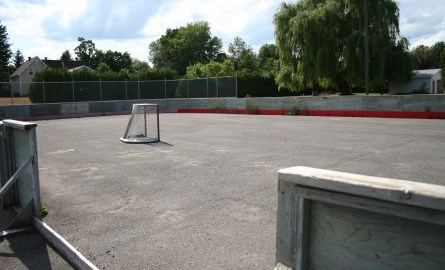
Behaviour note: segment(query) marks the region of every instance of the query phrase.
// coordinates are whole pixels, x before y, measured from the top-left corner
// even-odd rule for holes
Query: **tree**
[[[350,92],[350,87],[360,87],[364,85],[364,12],[363,1],[349,0],[342,1],[326,0],[302,0],[294,4],[283,3],[274,18],[275,34],[280,56],[280,71],[276,79],[279,86],[298,91],[308,88],[315,87],[333,88],[344,93]],[[399,35],[399,11],[396,1],[392,0],[368,1],[370,60],[370,79],[371,87],[378,89],[386,86],[391,79],[400,81],[409,80],[412,68],[411,58],[408,51],[408,41]]]
[[[8,42],[8,35],[6,26],[2,25],[0,20],[0,81],[8,81],[9,79],[8,64],[10,59],[12,55],[12,52],[10,48],[11,44],[9,43]]]
[[[201,78],[223,76],[232,76],[236,73],[233,64],[233,62],[229,60],[225,60],[224,62],[220,63],[221,62],[212,61],[206,64],[198,63],[194,65],[187,67],[186,78]]]
[[[279,71],[279,56],[278,47],[274,44],[265,44],[259,48],[258,59],[259,69],[263,77],[274,78],[275,78]]]
[[[445,42],[443,41],[439,41],[441,42],[436,42],[431,48],[432,53],[434,57],[434,68],[438,68],[441,67],[441,61],[442,56],[445,52]]]
[[[97,72],[102,73],[106,73],[111,72],[111,70],[109,66],[105,63],[104,62],[100,62],[97,68],[96,69]]]
[[[445,42],[441,41],[442,42],[436,42],[433,46],[429,47],[424,45],[420,45],[414,48],[411,52],[414,59],[414,63],[415,69],[435,69],[440,67],[440,60],[442,52],[445,51]]]
[[[96,54],[96,58],[99,63],[104,63],[108,65],[112,72],[119,72],[123,69],[127,69],[127,70],[131,69],[132,65],[132,61],[129,53],[127,52],[122,53],[120,52],[108,50],[104,52],[100,50],[98,50]]]
[[[133,58],[132,61],[131,71],[135,73],[143,72],[144,71],[150,69],[150,64],[149,66],[148,62],[139,60],[140,59]]]
[[[415,69],[428,69],[433,68],[434,64],[434,57],[430,48],[430,47],[424,45],[420,45],[413,49],[411,53],[412,53],[414,60],[414,65]]]
[[[439,64],[440,64],[441,72],[442,80],[441,78],[442,85],[442,89],[445,93],[445,50],[443,50],[440,55]]]
[[[438,55],[439,67],[441,70],[442,80],[442,91],[444,91],[445,93],[445,42],[441,41],[434,44],[433,49],[434,50],[436,55]]]
[[[78,40],[80,43],[74,50],[74,51],[76,55],[76,60],[78,60],[82,61],[89,67],[95,69],[98,65],[100,61],[97,61],[97,51],[95,45],[91,40],[87,40],[83,37],[79,37]]]
[[[150,44],[149,51],[150,60],[156,68],[170,68],[175,70],[181,75],[185,74],[187,66],[193,65],[197,63],[201,63],[205,64],[216,59],[222,48],[222,43],[220,38],[211,36],[210,28],[207,22],[203,21],[198,21],[200,22],[190,23],[177,29],[167,29],[165,34],[155,41]]]
[[[73,60],[71,54],[69,50],[65,50],[62,54],[60,58],[61,61],[71,61]]]
[[[19,49],[18,49],[13,56],[13,64],[16,69],[17,69],[24,63],[25,59],[23,55]]]
[[[246,44],[240,37],[235,37],[233,43],[230,43],[228,47],[229,58],[233,61],[236,70],[243,70],[248,72],[252,72],[256,71],[257,65],[256,60],[256,56],[251,46]]]

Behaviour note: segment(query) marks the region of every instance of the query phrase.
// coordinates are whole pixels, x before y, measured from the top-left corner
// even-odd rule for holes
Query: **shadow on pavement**
[[[10,235],[0,238],[0,264],[3,269],[41,269],[45,270],[56,269],[75,269],[69,264],[56,252],[52,248],[38,232],[32,232],[30,233],[26,233]]]

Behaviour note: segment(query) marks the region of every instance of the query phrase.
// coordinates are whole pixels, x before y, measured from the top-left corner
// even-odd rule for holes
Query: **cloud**
[[[175,28],[200,20],[208,21],[213,35],[222,38],[225,50],[237,35],[257,51],[264,43],[274,43],[274,33],[273,16],[278,9],[282,0],[240,0],[234,1],[212,0],[149,0],[62,0],[0,0],[0,22],[7,27],[10,42],[14,51],[19,49],[27,56],[36,56],[58,58],[64,50],[69,49],[73,55],[73,49],[78,45],[77,37],[81,36],[94,41],[98,49],[109,50],[128,51],[132,56],[144,60],[148,58],[148,45],[165,33],[167,28]],[[431,44],[444,39],[445,19],[445,0],[399,0],[401,35],[407,37],[413,45]]]
[[[140,38],[142,34],[141,30],[146,19],[151,14],[157,9],[157,1],[150,1],[150,4],[143,0],[124,1],[116,0],[109,0],[83,1],[82,5],[66,5],[66,1],[58,1],[63,9],[58,9],[59,12],[55,12],[43,20],[42,25],[49,39],[75,39],[80,36],[86,37],[88,39],[114,39],[119,40],[135,38]]]
[[[425,36],[424,38],[420,38],[416,41],[411,44],[410,47],[412,49],[420,45],[432,46],[433,45],[438,42],[443,41],[445,41],[445,30],[430,36]]]
[[[401,35],[407,37],[412,44],[422,44],[422,42],[429,42],[441,37],[440,33],[444,31],[445,27],[445,3],[441,0],[425,0],[421,1],[413,0],[405,0],[403,1],[399,1],[400,17],[400,29]]]
[[[273,31],[272,16],[274,11],[281,1],[273,0],[250,0],[229,2],[216,0],[190,0],[188,1],[171,1],[164,3],[152,17],[148,18],[143,31],[146,36],[152,39],[158,38],[163,34],[167,28],[175,28],[185,25],[190,22],[201,20],[209,22],[211,28],[212,34],[221,38],[226,47],[236,36],[242,37],[248,43],[256,43],[254,39],[258,37],[263,37],[267,35],[273,38]]]

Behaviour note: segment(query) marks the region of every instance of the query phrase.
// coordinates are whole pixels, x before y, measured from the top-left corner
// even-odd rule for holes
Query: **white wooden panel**
[[[29,131],[14,129],[13,132],[13,139],[14,149],[16,168],[18,168],[28,160],[33,154],[31,150],[30,143],[30,135]],[[20,206],[23,208],[32,200],[34,196],[33,181],[33,170],[32,166],[28,166],[22,173],[17,182],[19,202]]]
[[[312,201],[311,205],[309,263],[309,269],[359,269],[363,270],[408,269],[418,270],[439,269],[444,269],[445,263],[445,227],[386,215],[382,215],[369,212],[320,202]]]
[[[278,179],[300,185],[339,192],[382,200],[422,207],[445,211],[445,186],[441,186],[409,181],[375,177],[340,172],[304,167],[293,167],[279,170]]]

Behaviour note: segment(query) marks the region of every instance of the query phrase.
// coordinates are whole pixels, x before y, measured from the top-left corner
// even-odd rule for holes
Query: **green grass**
[[[3,97],[5,98],[0,98],[0,105],[7,105],[18,104],[16,105],[25,104],[32,104],[31,99],[30,101],[29,97],[17,97],[11,98]]]

